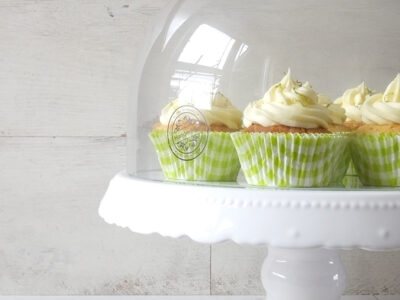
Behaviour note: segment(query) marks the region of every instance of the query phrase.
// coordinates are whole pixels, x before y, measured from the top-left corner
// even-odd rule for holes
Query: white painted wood
[[[211,284],[213,293],[218,295],[227,294],[227,293],[235,295],[240,294],[244,295],[249,294],[263,294],[263,288],[259,277],[261,265],[267,254],[267,249],[263,247],[240,246],[230,242],[212,245],[212,277]],[[341,254],[347,274],[348,284],[345,294],[385,294],[389,293],[394,294],[400,294],[400,286],[399,281],[400,271],[400,251],[386,252],[372,252],[356,250],[350,251],[342,251]]]
[[[126,133],[126,106],[131,75],[138,50],[152,19],[160,9],[168,4],[169,0],[0,0],[0,124],[0,136],[22,136],[27,138],[0,138],[0,294],[38,294],[42,295],[67,294],[209,294],[211,285],[212,294],[262,294],[263,290],[259,279],[259,270],[266,253],[266,249],[225,244],[213,246],[211,272],[209,247],[198,245],[186,239],[176,241],[155,236],[142,236],[107,225],[97,215],[97,206],[111,177],[125,167],[125,138],[115,138]],[[369,253],[356,251],[343,254],[350,281],[348,292],[400,293],[400,255],[396,253]],[[83,138],[31,138],[44,136],[80,136]],[[381,300],[400,300],[395,295]],[[84,138],[95,135],[99,138]],[[1,297],[7,300],[15,297]]]
[[[357,296],[359,295],[355,295],[351,296],[344,296],[340,299],[345,300],[375,300],[377,299],[373,296],[363,295]]]
[[[142,0],[104,0],[64,1],[0,0],[0,7],[0,113],[0,136],[119,136],[126,134],[126,109],[131,77],[138,48],[142,43],[151,18],[162,7],[167,4],[167,0],[146,1]]]
[[[346,294],[400,294],[400,251],[378,252],[373,252],[358,250],[354,250],[350,251],[342,251],[341,255],[343,263],[345,267],[348,283]]]
[[[132,234],[130,231],[106,224],[97,214],[98,205],[112,174],[123,167],[125,160],[125,138],[0,138],[0,160],[1,164],[0,183],[0,294],[56,295],[91,294],[155,294],[164,295],[195,294],[209,294],[209,247],[197,244],[187,239],[166,239],[155,235],[145,236]]]
[[[261,267],[267,254],[267,248],[263,247],[241,246],[237,245],[232,242],[224,242],[226,243],[217,244],[212,246],[211,267],[211,282],[212,294],[219,295],[229,294],[234,295],[243,295],[254,294],[263,295],[265,292],[260,279]]]
[[[261,296],[69,296],[47,297],[15,296],[9,296],[1,297],[0,295],[0,300],[37,300],[41,299],[46,300],[176,300],[174,299],[181,300],[240,300],[265,300],[265,297]],[[365,295],[363,296],[346,296],[342,297],[342,300],[376,300],[375,296],[369,296]],[[383,296],[379,298],[382,300],[399,300],[399,298],[391,298],[396,296]]]
[[[0,296],[0,300],[58,300],[240,300],[265,300],[265,297],[261,296],[58,296],[54,297],[50,296],[46,297],[18,296]],[[353,300],[371,300],[366,296],[358,298],[350,299]]]
[[[0,295],[0,300],[37,300],[41,299],[46,300],[240,300],[266,300],[261,296],[74,296],[42,297],[38,297],[24,296],[26,297],[11,296],[1,297]],[[356,299],[350,299],[353,300],[371,300],[367,297]]]

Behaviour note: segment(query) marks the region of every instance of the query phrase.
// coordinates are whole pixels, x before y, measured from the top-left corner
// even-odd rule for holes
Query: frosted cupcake
[[[222,93],[217,93],[211,100],[207,95],[193,99],[181,97],[168,104],[162,111],[160,117],[160,122],[154,125],[150,137],[156,151],[163,172],[166,178],[191,181],[235,181],[240,169],[239,160],[229,133],[240,130],[242,122],[242,114]]]
[[[373,93],[367,86],[365,82],[362,83],[356,87],[349,89],[344,92],[342,96],[335,100],[335,104],[337,104],[344,108],[346,113],[346,117],[345,126],[351,130],[351,131],[355,131],[359,127],[363,125],[361,112],[361,108],[365,102]],[[349,167],[347,173],[348,177],[346,179],[349,183],[354,182],[356,187],[359,185],[359,179],[354,177],[358,176],[357,172],[352,161],[350,161]],[[353,186],[350,183],[349,186]]]
[[[342,96],[335,100],[335,104],[342,106],[345,109],[346,117],[345,125],[352,130],[355,130],[363,124],[361,112],[361,108],[367,99],[369,97],[374,93],[366,86],[365,81],[358,86],[354,88],[346,90]]]
[[[318,103],[324,106],[330,111],[331,115],[332,122],[328,126],[328,131],[334,133],[341,133],[349,137],[350,137],[351,128],[345,125],[346,118],[346,114],[344,109],[338,104],[332,103],[331,99],[327,96],[322,94],[318,94]],[[343,185],[350,187],[357,186],[358,182],[358,179],[347,178],[343,179],[344,174],[350,175],[348,171],[350,166],[352,166],[351,161],[351,156],[348,146],[346,150],[343,154],[343,156],[339,159],[337,171],[333,175],[333,180],[332,184],[338,185],[342,186]],[[355,168],[350,168],[352,170]]]
[[[323,94],[318,94],[318,103],[323,106],[327,108],[330,112],[330,116],[332,120],[332,121],[328,126],[328,131],[331,132],[350,132],[351,130],[349,127],[344,124],[346,120],[346,111],[339,104],[333,103],[329,97]]]
[[[351,149],[353,161],[361,181],[364,185],[373,186],[389,186],[393,187],[400,186],[400,73],[388,86],[384,93],[377,94],[369,97],[361,108],[362,125],[356,130],[357,134],[351,144]]]
[[[318,187],[327,186],[337,179],[338,166],[346,148],[347,138],[342,134],[329,132],[328,127],[332,122],[331,113],[328,108],[318,104],[318,96],[309,83],[302,84],[292,79],[290,70],[279,83],[270,88],[263,99],[249,104],[244,113],[244,129],[231,135],[239,156],[240,161],[247,181],[250,185],[289,187]]]

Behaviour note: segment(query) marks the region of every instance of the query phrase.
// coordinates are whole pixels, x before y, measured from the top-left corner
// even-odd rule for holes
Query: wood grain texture
[[[267,251],[263,248],[243,247],[230,243],[212,246],[212,269],[210,269],[210,248],[185,239],[179,240],[164,239],[158,236],[142,236],[104,223],[97,215],[98,204],[112,175],[125,168],[125,144],[127,104],[130,82],[138,52],[147,31],[158,11],[171,1],[163,0],[0,0],[0,124],[0,263],[0,294],[34,294],[39,295],[86,294],[206,294],[263,294],[258,272]],[[344,259],[350,280],[349,293],[400,293],[400,253],[369,253],[354,251],[344,253]]]
[[[265,297],[261,296],[109,296],[105,297],[93,296],[71,296],[67,297],[41,297],[40,300],[106,300],[265,300]],[[400,300],[400,296],[386,297],[379,297],[379,299],[376,297],[366,295],[368,296],[346,296],[342,297],[342,300]],[[5,296],[0,296],[0,300],[39,300],[39,297],[27,297]]]
[[[232,295],[262,295],[264,292],[259,276],[262,264],[267,255],[268,250],[264,247],[241,246],[230,242],[225,243],[212,246],[211,281],[212,294],[217,295],[231,294]],[[382,252],[373,252],[357,250],[350,251],[342,251],[341,255],[347,275],[348,285],[345,294],[350,295],[365,295],[372,294],[383,295],[400,294],[400,251]]]
[[[15,0],[1,0],[0,5],[0,89],[0,136],[119,136],[126,134],[126,112],[128,93],[136,56],[152,16],[169,1],[95,0],[76,0],[72,1],[56,0],[51,1]]]
[[[267,247],[257,247],[237,245],[232,242],[225,242],[225,243],[214,245],[212,246],[211,267],[211,289],[212,295],[223,295],[227,294],[232,295],[263,295],[265,292],[260,279],[261,267],[267,255]]]
[[[351,294],[366,294],[387,295],[400,294],[400,251],[376,252],[357,250],[353,250],[351,251],[342,251],[341,255],[348,280],[348,285],[346,293]]]
[[[163,238],[157,235],[145,236],[134,234],[128,230],[106,224],[97,214],[98,206],[111,175],[124,167],[125,159],[125,138],[0,138],[0,159],[2,171],[0,175],[0,294],[34,295],[115,294],[164,294],[209,294],[209,247],[197,244],[187,239],[178,240]]]

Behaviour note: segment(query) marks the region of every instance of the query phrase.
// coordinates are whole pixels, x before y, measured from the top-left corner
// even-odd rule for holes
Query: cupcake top
[[[367,124],[381,125],[394,124],[400,124],[400,74],[398,74],[394,80],[390,83],[384,93],[377,94],[372,96],[368,98],[364,104],[361,109],[362,117],[362,121]]]
[[[354,88],[346,90],[342,96],[335,100],[335,104],[341,105],[345,109],[347,121],[354,121],[361,122],[362,120],[361,111],[361,107],[369,96],[373,93],[366,85],[364,81],[360,85]]]
[[[323,106],[327,108],[331,112],[330,116],[332,120],[332,123],[336,125],[342,125],[346,119],[346,115],[345,110],[339,104],[333,103],[329,97],[323,94],[318,94],[318,103]]]
[[[303,84],[292,79],[290,69],[280,83],[273,85],[261,100],[249,104],[244,112],[244,118],[243,122],[245,127],[249,127],[254,124],[258,124],[265,127],[277,125],[284,125],[289,127],[310,128],[327,128],[332,121],[329,110],[318,103],[318,96],[309,83],[307,82]]]
[[[209,125],[222,125],[227,127],[232,130],[237,130],[241,128],[242,122],[242,112],[232,105],[232,103],[221,93],[218,91],[212,99],[207,99],[208,97],[203,95],[196,98],[186,96],[182,94],[175,100],[171,102],[161,110],[160,120],[161,124],[167,126],[173,113],[180,107],[185,105],[189,105],[193,106],[201,111],[206,119]]]

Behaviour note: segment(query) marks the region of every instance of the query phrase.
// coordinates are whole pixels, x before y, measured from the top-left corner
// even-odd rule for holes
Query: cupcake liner
[[[348,137],[342,134],[293,134],[271,133],[245,133],[239,132],[231,134],[232,139],[238,153],[239,159],[246,179],[248,184],[260,186],[295,187],[317,187],[328,186],[335,180],[341,180],[345,174],[346,167],[342,161],[348,142]]]
[[[358,176],[352,175],[346,175],[343,179],[343,186],[347,189],[357,189],[362,187],[363,185],[360,180]]]
[[[356,171],[363,185],[372,186],[382,186],[395,187],[400,186],[400,134],[388,133],[374,134],[360,134],[354,137],[350,145],[352,157]]]
[[[196,135],[201,135],[200,138],[206,138],[207,142],[203,151],[195,158],[191,160],[184,160],[176,156],[170,147],[168,139],[167,131],[155,130],[150,133],[150,138],[156,151],[164,176],[168,179],[172,179],[192,181],[236,181],[237,176],[240,169],[240,163],[234,146],[230,137],[230,133],[218,132],[209,132],[207,138],[207,132],[197,132]]]
[[[347,176],[358,176],[358,174],[356,168],[355,168],[353,160],[352,160],[350,156],[350,161],[348,167],[348,169],[346,173]]]
[[[358,176],[358,174],[353,161],[351,157],[351,155],[350,146],[349,149],[348,153],[350,157],[349,156],[349,161],[347,170],[346,175],[343,180],[342,182],[345,188],[359,188],[363,186]]]
[[[351,164],[351,154],[348,145],[350,138],[350,134],[345,133],[343,134],[342,134],[346,141],[346,145],[342,148],[334,158],[335,159],[334,163],[337,167],[336,171],[332,174],[331,185],[334,186],[341,186],[345,185],[344,181],[343,181],[346,175],[348,175],[349,168]]]

